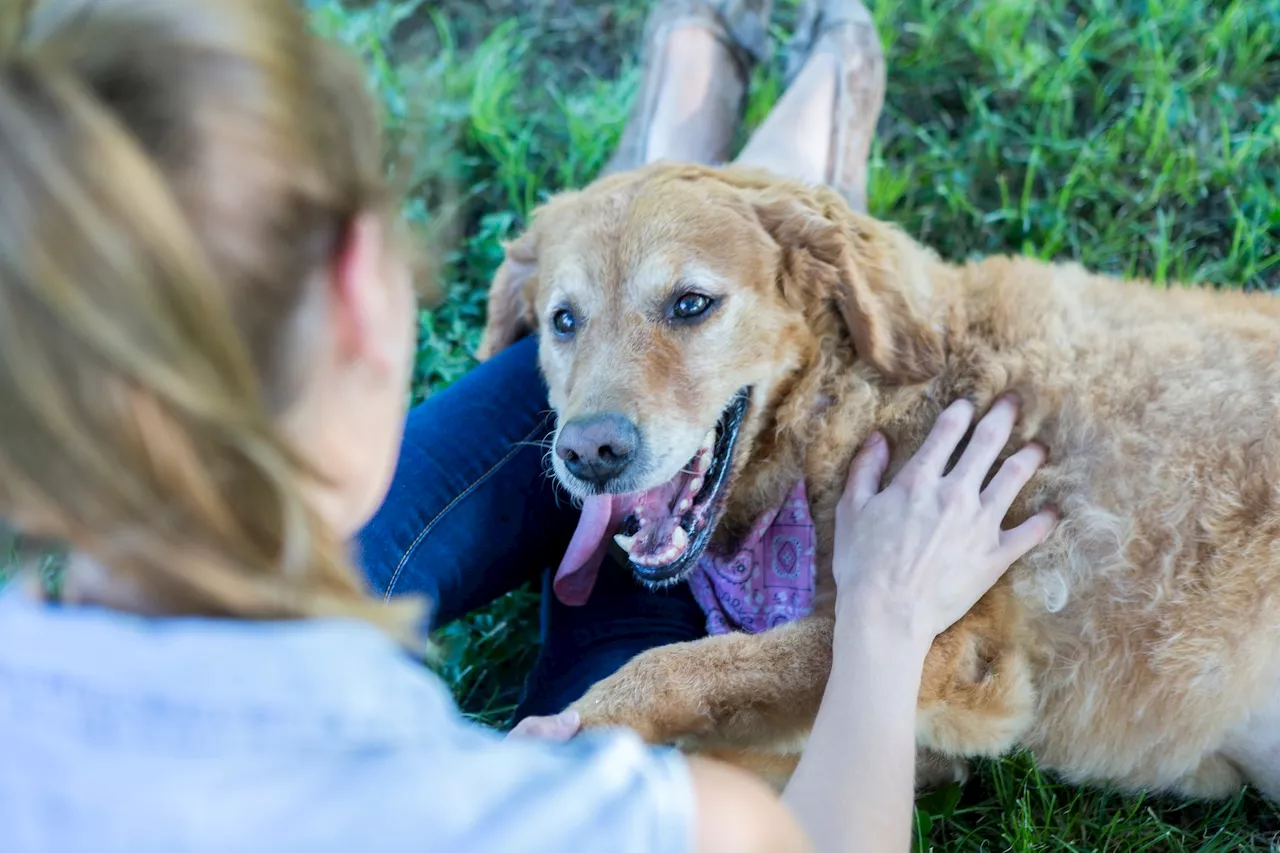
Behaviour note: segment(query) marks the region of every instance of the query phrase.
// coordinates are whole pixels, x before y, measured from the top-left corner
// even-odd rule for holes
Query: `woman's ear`
[[[505,245],[505,259],[496,272],[489,292],[487,321],[476,357],[483,362],[534,330],[536,325],[533,301],[537,269],[537,233],[532,229],[518,239]]]
[[[786,299],[813,317],[817,311],[837,310],[859,356],[899,385],[927,381],[940,373],[944,363],[944,340],[932,319],[933,283],[930,276],[936,262],[934,255],[894,227],[852,212],[838,195],[826,189],[815,190],[787,185],[764,190],[754,204],[756,216],[782,252],[781,284]]]

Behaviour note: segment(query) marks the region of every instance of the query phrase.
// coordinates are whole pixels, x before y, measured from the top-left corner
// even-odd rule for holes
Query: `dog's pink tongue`
[[[588,600],[607,549],[610,534],[617,528],[622,520],[621,496],[599,495],[585,500],[579,522],[554,579],[553,588],[557,597],[566,605],[580,606]]]

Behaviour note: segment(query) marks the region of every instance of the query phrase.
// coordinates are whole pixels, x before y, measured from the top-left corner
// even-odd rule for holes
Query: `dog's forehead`
[[[649,181],[581,195],[546,223],[548,243],[543,262],[560,285],[568,289],[589,288],[593,290],[623,288],[635,293],[669,286],[678,278],[734,280],[740,278],[743,269],[759,263],[762,232],[744,212],[744,207],[725,188],[706,181]]]

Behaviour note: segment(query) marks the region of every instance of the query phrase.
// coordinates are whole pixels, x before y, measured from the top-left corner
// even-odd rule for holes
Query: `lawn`
[[[1148,277],[1159,287],[1193,283],[1280,291],[1280,0],[872,0],[888,59],[890,88],[874,154],[870,204],[873,214],[894,221],[950,258],[1004,251],[1080,261],[1097,270]],[[483,319],[485,287],[501,257],[500,240],[520,230],[531,209],[551,193],[588,182],[610,153],[637,85],[636,49],[646,7],[642,0],[574,3],[563,0],[437,0],[433,2],[307,0],[317,28],[353,46],[368,62],[370,83],[381,96],[394,145],[387,164],[406,193],[406,214],[431,249],[446,298],[422,315],[415,398],[448,384],[469,368]],[[1280,811],[1250,794],[1207,807],[1072,788],[1041,775],[1024,755],[984,764],[974,781],[927,797],[918,808],[917,850],[1093,851],[1280,850]],[[505,724],[536,646],[536,598],[527,589],[437,633],[436,663],[468,713],[487,723]],[[780,50],[772,67],[758,71],[746,124],[763,117],[779,91]],[[777,35],[783,38],[795,14],[794,2],[778,0]]]
[[[1000,251],[1079,261],[1098,270],[1150,278],[1158,288],[1193,283],[1280,291],[1280,0],[880,0],[872,6],[888,57],[889,92],[875,150],[870,203],[873,214],[895,221],[952,259]],[[485,285],[501,257],[500,239],[519,231],[532,208],[555,191],[588,183],[610,152],[637,86],[636,49],[647,3],[636,0],[578,5],[560,0],[441,0],[436,3],[311,1],[317,26],[356,47],[369,61],[371,83],[384,98],[397,152],[390,163],[408,193],[407,211],[433,250],[447,298],[424,314],[415,395],[443,386],[469,368],[483,319]],[[918,850],[1111,851],[1280,850],[1280,811],[1249,794],[1209,807],[1071,788],[1041,775],[1025,755],[984,764],[974,782],[926,797],[918,807]],[[525,668],[536,650],[536,598],[527,589],[439,632],[439,667],[467,712],[486,723],[506,724]],[[779,93],[782,52],[757,74],[746,125],[757,123]],[[794,3],[780,0],[775,31],[783,39],[795,15]]]

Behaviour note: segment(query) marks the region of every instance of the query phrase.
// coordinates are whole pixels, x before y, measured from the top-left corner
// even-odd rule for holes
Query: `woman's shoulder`
[[[373,626],[347,619],[266,621],[188,617],[151,618],[96,607],[60,605],[37,600],[23,590],[11,588],[0,594],[0,686],[22,691],[33,709],[45,703],[56,709],[69,734],[82,731],[144,745],[167,737],[241,745],[247,748],[373,738],[388,742],[421,736],[433,728],[428,718],[449,714],[452,704],[440,681]],[[116,722],[105,730],[96,721],[107,714]],[[75,701],[66,702],[61,692],[69,690]]]

